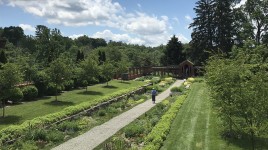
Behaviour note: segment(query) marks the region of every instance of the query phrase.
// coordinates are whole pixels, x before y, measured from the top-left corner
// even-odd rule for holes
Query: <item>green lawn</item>
[[[134,81],[123,82],[116,80],[114,80],[109,82],[109,86],[108,87],[104,86],[107,84],[100,84],[88,87],[88,91],[86,93],[85,89],[77,90],[70,91],[62,93],[59,97],[58,95],[58,100],[62,102],[58,103],[54,103],[55,97],[46,97],[41,99],[37,101],[30,102],[26,102],[26,103],[8,107],[6,107],[6,116],[4,119],[0,117],[0,129],[1,129],[10,125],[15,124],[20,124],[26,120],[29,120],[39,116],[43,116],[47,114],[56,112],[61,110],[66,107],[76,105],[83,102],[92,100],[98,98],[99,98],[105,95],[110,95],[115,92],[129,88],[136,87],[143,85],[144,85],[144,82]]]
[[[226,141],[222,139],[219,133],[221,131],[219,121],[216,116],[215,112],[212,110],[208,95],[208,91],[206,87],[205,83],[196,83],[192,85],[192,89],[187,98],[173,122],[170,132],[162,148],[160,149],[165,150],[209,150],[224,149],[229,150],[227,149],[235,150],[246,149],[249,147],[240,147],[244,144],[238,144],[237,141]]]

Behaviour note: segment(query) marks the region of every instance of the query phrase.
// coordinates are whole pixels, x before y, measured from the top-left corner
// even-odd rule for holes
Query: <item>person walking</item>
[[[152,92],[152,103],[155,104],[155,98],[157,94],[157,90],[156,92],[155,88],[153,88],[151,94]]]

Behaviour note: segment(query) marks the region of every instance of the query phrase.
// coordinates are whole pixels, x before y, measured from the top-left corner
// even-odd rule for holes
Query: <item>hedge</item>
[[[179,96],[177,100],[176,100],[168,111],[161,117],[160,121],[156,124],[152,130],[145,138],[145,145],[143,148],[143,149],[148,150],[158,150],[162,146],[164,141],[169,133],[169,132],[172,122],[176,116],[180,108],[180,107],[184,101],[186,99],[187,95],[181,95],[183,96]]]
[[[70,116],[94,107],[95,106],[101,103],[106,102],[112,99],[140,89],[140,87],[136,88],[127,89],[119,91],[109,96],[105,96],[88,102],[84,102],[75,106],[71,106],[66,108],[61,111],[43,116],[35,118],[31,120],[26,121],[20,125],[12,125],[8,127],[1,130],[0,133],[0,146],[4,144],[9,141],[11,141],[20,137],[21,136],[31,128],[36,127],[44,127],[48,125],[61,120]]]

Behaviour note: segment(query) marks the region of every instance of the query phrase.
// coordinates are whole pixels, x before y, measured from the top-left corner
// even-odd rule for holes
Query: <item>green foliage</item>
[[[114,67],[110,62],[108,62],[104,63],[101,67],[101,77],[105,80],[103,81],[107,82],[107,86],[108,84],[108,83],[113,77],[115,72],[114,71],[115,68]]]
[[[177,65],[183,61],[185,60],[185,55],[182,53],[183,47],[181,43],[175,35],[168,41],[168,43],[165,50],[164,49],[164,54],[162,58],[161,59],[161,63],[164,65]]]
[[[10,100],[14,103],[20,102],[23,98],[23,94],[21,90],[19,89],[21,88],[15,88],[8,90],[7,93],[9,96],[10,97],[6,98]]]
[[[79,131],[79,126],[78,122],[74,121],[65,121],[61,123],[57,126],[57,128],[58,130],[64,132],[71,132],[71,133]]]
[[[180,93],[184,91],[184,87],[182,86],[178,87],[174,86],[176,87],[171,88],[171,92],[180,92]]]
[[[33,79],[35,85],[38,90],[38,96],[44,96],[47,91],[49,81],[49,77],[46,72],[42,71],[39,71],[35,77]]]
[[[268,107],[267,99],[268,93],[263,91],[268,91],[267,63],[263,63],[263,57],[259,52],[251,53],[246,53],[242,51],[238,53],[234,59],[227,59],[220,56],[215,56],[210,59],[206,68],[207,73],[206,75],[207,79],[207,83],[210,87],[212,100],[215,107],[218,111],[225,124],[227,132],[231,134],[235,132],[241,132],[249,135],[252,140],[252,147],[254,150],[255,145],[254,141],[256,137],[266,133],[264,130],[268,125],[268,121],[264,114],[268,113],[267,112]],[[258,49],[258,47],[252,49]],[[239,69],[237,68],[239,65]]]
[[[38,95],[38,89],[34,86],[27,86],[23,88],[22,91],[23,95],[23,99],[24,101],[28,101],[35,100],[35,99]]]
[[[145,129],[143,128],[145,127],[139,124],[130,124],[132,125],[125,127],[127,128],[124,128],[125,135],[127,138],[131,138],[132,137],[137,136],[143,133]]]
[[[0,65],[1,63],[4,64],[8,62],[8,61],[4,50],[1,50],[0,53]]]
[[[177,113],[180,107],[186,98],[186,95],[183,95],[179,97],[178,98],[172,105],[168,111],[162,116],[160,121],[154,126],[152,130],[145,138],[145,147],[142,148],[144,149],[154,149],[156,150],[160,148],[166,138],[167,134],[169,133],[168,131],[170,130],[171,124]]]
[[[68,91],[74,88],[74,81],[72,80],[68,80],[63,83],[64,89],[64,90]]]
[[[47,134],[48,141],[54,142],[55,143],[60,142],[64,140],[64,134],[61,132],[57,130],[50,130]]]
[[[106,111],[104,110],[100,110],[98,113],[99,116],[105,116],[106,115]]]

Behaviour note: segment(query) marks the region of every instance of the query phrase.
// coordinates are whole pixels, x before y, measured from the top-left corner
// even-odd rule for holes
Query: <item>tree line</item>
[[[234,7],[240,1],[234,0],[199,0],[194,9],[196,13],[196,17],[190,26],[193,30],[188,53],[192,56],[194,63],[205,65],[205,75],[211,98],[214,108],[221,119],[221,126],[223,124],[222,137],[231,139],[230,141],[241,139],[245,140],[249,138],[252,150],[264,145],[258,142],[267,137],[268,121],[268,91],[268,77],[267,79],[268,70],[268,0],[247,0],[245,4],[238,7]]]

